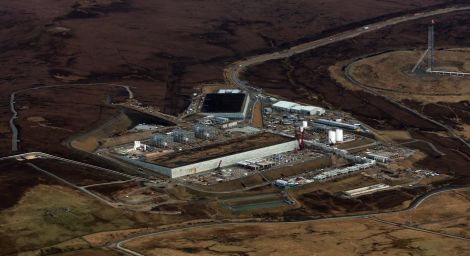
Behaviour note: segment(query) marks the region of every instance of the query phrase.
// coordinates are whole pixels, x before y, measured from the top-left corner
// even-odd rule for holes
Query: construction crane
[[[222,160],[220,160],[216,169],[217,170],[219,170],[221,168]]]

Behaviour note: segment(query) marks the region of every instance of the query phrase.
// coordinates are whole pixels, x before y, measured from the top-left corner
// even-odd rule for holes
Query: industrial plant
[[[101,156],[124,162],[155,174],[163,179],[175,179],[183,183],[207,186],[260,176],[264,182],[272,183],[276,187],[283,189],[315,183],[323,183],[375,169],[406,159],[412,155],[414,151],[401,148],[393,148],[376,141],[373,135],[365,125],[342,112],[330,111],[322,107],[309,105],[288,101],[265,95],[259,92],[221,87],[215,91],[195,93],[183,116],[172,120],[176,125],[149,129],[143,132],[135,128],[129,130],[128,142],[120,143],[99,150]],[[150,126],[141,124],[136,127]]]

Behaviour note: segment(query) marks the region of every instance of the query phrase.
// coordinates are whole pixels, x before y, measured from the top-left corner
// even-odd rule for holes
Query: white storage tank
[[[328,143],[331,144],[336,144],[336,134],[335,130],[329,130],[328,133]]]
[[[343,142],[344,141],[343,130],[341,129],[336,129],[336,142],[339,143]]]
[[[306,121],[302,121],[302,126],[303,128],[307,128],[308,126],[308,122]]]
[[[135,150],[141,147],[141,141],[134,141],[134,145],[133,149]]]

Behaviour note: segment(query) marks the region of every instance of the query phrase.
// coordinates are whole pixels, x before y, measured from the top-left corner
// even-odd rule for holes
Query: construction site
[[[0,255],[161,255],[190,254],[231,255],[312,254],[312,250],[322,255],[349,254],[422,254],[463,255],[468,246],[468,202],[469,74],[468,22],[470,5],[438,0],[402,2],[386,1],[343,2],[345,8],[338,8],[335,1],[276,2],[271,5],[257,1],[238,1],[237,5],[223,1],[110,1],[55,1],[52,8],[44,8],[43,4],[4,1],[6,12],[0,15],[6,26],[0,29],[8,36],[3,45],[4,75],[1,88],[6,96],[3,106],[0,167],[0,189],[5,196],[1,205]]]
[[[160,182],[173,181],[198,190],[207,191],[227,191],[241,189],[245,190],[256,188],[281,190],[314,187],[340,179],[351,177],[366,177],[371,180],[367,183],[373,189],[362,189],[361,195],[377,191],[399,189],[403,184],[414,185],[422,180],[407,167],[416,159],[416,151],[402,146],[382,142],[376,139],[374,133],[364,124],[346,113],[276,98],[248,88],[244,91],[220,85],[217,89],[208,90],[204,89],[193,94],[192,99],[185,112],[176,117],[164,116],[152,109],[135,102],[123,103],[147,115],[155,115],[175,124],[168,126],[162,126],[157,123],[146,123],[131,127],[119,136],[111,138],[117,143],[105,143],[94,152],[104,158],[137,167],[141,173],[146,173]],[[247,208],[228,208],[240,214],[250,209],[279,207],[279,203],[274,203],[271,197],[266,197],[268,201],[253,198],[254,205]],[[296,200],[280,198],[284,205],[290,205]],[[351,184],[348,189],[358,189],[363,183]]]
[[[405,146],[419,141],[406,141],[400,144],[383,138],[375,129],[344,111],[290,100],[241,83],[236,86],[224,84],[203,85],[192,93],[185,110],[178,115],[165,114],[157,107],[143,103],[129,94],[129,98],[112,104],[124,109],[120,115],[90,131],[71,139],[70,146],[90,153],[106,161],[115,163],[134,175],[136,183],[124,180],[117,184],[105,184],[91,183],[81,187],[89,193],[101,196],[108,203],[136,211],[145,211],[162,214],[184,214],[182,201],[188,203],[186,196],[181,197],[174,184],[182,186],[192,195],[200,193],[207,195],[222,193],[239,192],[230,197],[215,197],[222,200],[211,207],[226,214],[247,215],[298,208],[310,204],[296,201],[312,191],[324,191],[339,198],[355,198],[367,196],[371,194],[417,188],[437,181],[444,182],[453,177],[429,170],[415,168],[414,164],[425,157],[421,151]],[[419,72],[435,76],[432,70],[442,70],[431,67],[423,68],[422,61],[427,58],[427,65],[434,65],[433,39],[430,35],[429,47],[406,75],[417,76]],[[434,149],[437,158],[446,155],[441,151]],[[168,190],[179,195],[168,195]]]

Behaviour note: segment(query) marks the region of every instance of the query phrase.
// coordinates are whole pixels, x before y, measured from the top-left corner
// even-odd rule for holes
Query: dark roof
[[[202,112],[207,113],[233,113],[242,112],[243,107],[243,103],[246,96],[244,93],[212,93],[206,95],[203,104],[202,108]]]

